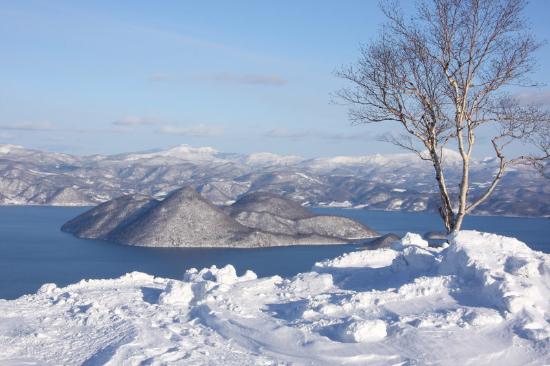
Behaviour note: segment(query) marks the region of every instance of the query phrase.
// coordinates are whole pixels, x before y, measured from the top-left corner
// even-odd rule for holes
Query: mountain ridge
[[[160,198],[176,188],[186,185],[193,186],[206,198],[218,205],[230,204],[244,194],[259,191],[269,192],[285,196],[305,206],[365,208],[379,210],[412,211],[436,211],[439,203],[432,167],[412,153],[385,155],[378,154],[356,157],[331,157],[307,159],[296,156],[287,156],[268,153],[256,153],[248,155],[220,152],[213,148],[182,145],[166,150],[110,155],[97,155],[80,156],[42,151],[11,145],[0,145],[0,205],[94,205],[122,195],[139,193]],[[545,180],[527,167],[518,166],[506,173],[494,196],[476,210],[475,214],[522,216],[550,216],[550,189]],[[470,197],[476,197],[484,191],[493,175],[495,166],[494,158],[472,161]],[[457,193],[452,190],[458,185],[458,175],[453,168],[456,161],[456,155],[448,155],[447,178],[452,195]]]

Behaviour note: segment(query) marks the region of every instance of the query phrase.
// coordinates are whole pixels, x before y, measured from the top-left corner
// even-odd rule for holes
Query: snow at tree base
[[[550,363],[550,255],[534,251],[516,239],[472,231],[463,231],[449,238],[450,244],[440,248],[431,248],[418,234],[408,234],[389,248],[356,251],[337,258],[317,263],[311,271],[288,279],[277,277],[259,278],[250,271],[239,277],[232,266],[188,271],[181,281],[161,278],[135,272],[116,279],[83,281],[60,289],[51,283],[43,285],[36,294],[10,301],[0,300],[0,364],[47,364],[56,365],[93,364],[280,365],[292,364],[319,365],[391,365],[434,364],[457,365],[541,365]]]

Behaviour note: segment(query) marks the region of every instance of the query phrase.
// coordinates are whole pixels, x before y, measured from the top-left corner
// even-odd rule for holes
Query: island
[[[360,242],[378,236],[377,232],[359,222],[344,217],[325,215],[316,215],[296,202],[275,194],[264,192],[257,192],[243,196],[230,206],[218,207],[202,196],[193,187],[185,187],[173,191],[161,200],[142,194],[125,195],[103,203],[85,212],[64,224],[61,229],[80,238],[99,239],[127,245],[155,247],[223,247],[246,248],[298,245],[342,244]]]

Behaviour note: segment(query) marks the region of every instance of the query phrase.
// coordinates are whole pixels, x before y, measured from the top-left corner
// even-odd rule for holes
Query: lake
[[[309,270],[316,261],[336,256],[357,249],[354,245],[277,247],[273,248],[241,249],[149,248],[123,246],[97,240],[79,239],[58,230],[62,224],[87,209],[80,207],[0,206],[0,298],[11,299],[34,292],[44,283],[52,282],[62,286],[90,278],[113,278],[132,271],[139,271],[163,277],[180,278],[186,269],[233,264],[240,274],[249,269],[261,276],[275,275],[290,276]],[[331,208],[313,209],[319,213],[337,214],[354,218],[368,225],[382,233],[393,232],[401,235],[408,231],[423,233],[440,227],[439,217],[435,214],[374,211]],[[535,249],[550,253],[550,219],[495,217],[467,217],[464,227],[518,237]]]

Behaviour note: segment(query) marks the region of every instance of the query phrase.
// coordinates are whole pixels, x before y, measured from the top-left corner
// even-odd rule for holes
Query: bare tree
[[[550,123],[546,120],[542,120],[537,127],[536,133],[534,133],[529,138],[529,142],[533,144],[538,151],[538,155],[533,155],[525,156],[524,159],[526,163],[532,165],[544,178],[550,179],[550,168],[549,164],[550,158]]]
[[[336,72],[338,76],[351,82],[351,87],[340,90],[336,95],[350,106],[350,117],[354,123],[397,122],[405,134],[400,137],[393,137],[392,142],[417,154],[422,159],[432,161],[441,200],[439,211],[448,232],[460,230],[464,217],[488,198],[494,191],[508,166],[521,161],[541,162],[543,157],[523,156],[508,158],[503,151],[505,147],[518,140],[543,143],[548,157],[548,140],[537,139],[542,126],[548,126],[550,113],[540,106],[523,104],[506,93],[510,86],[527,85],[526,77],[534,67],[533,53],[541,46],[529,32],[522,15],[526,0],[422,0],[417,6],[415,17],[407,19],[402,15],[397,2],[386,2],[381,6],[387,20],[378,40],[362,48],[359,61]],[[493,132],[490,141],[498,163],[497,171],[485,192],[473,199],[469,198],[470,178],[469,172],[477,130],[480,126],[490,126],[483,129]],[[462,166],[461,177],[456,197],[449,188],[445,176],[443,147],[456,149],[461,158]]]

